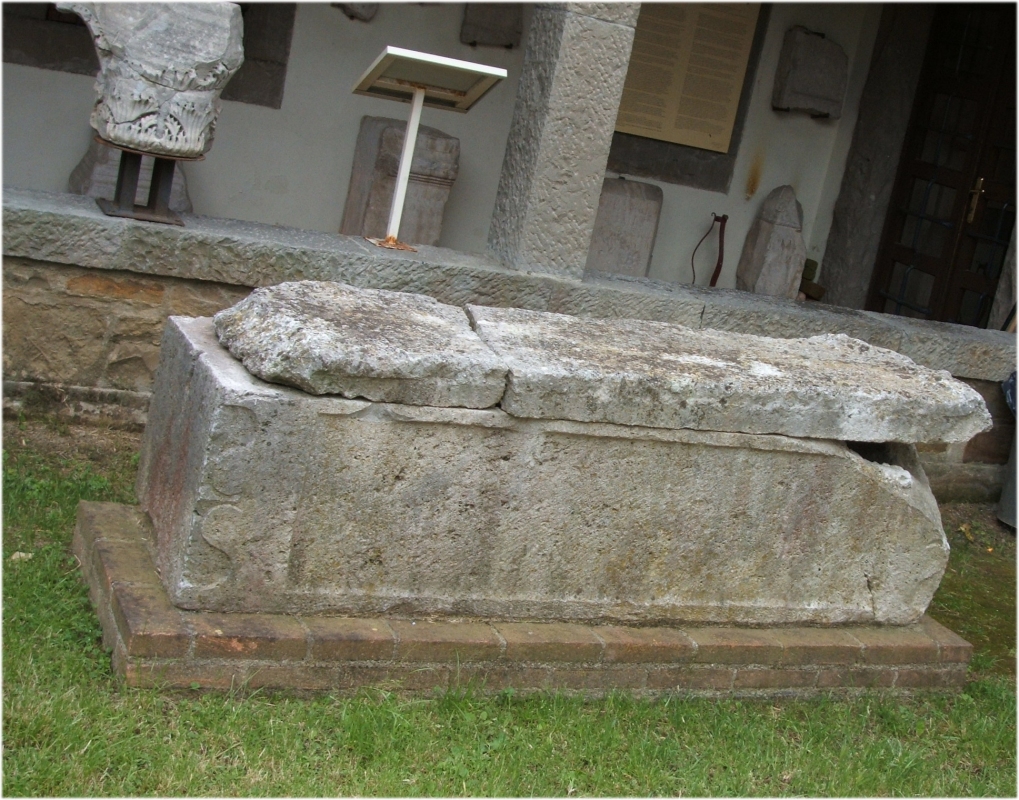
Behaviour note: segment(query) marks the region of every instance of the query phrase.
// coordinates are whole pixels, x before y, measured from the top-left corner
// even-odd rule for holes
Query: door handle
[[[967,224],[972,223],[975,217],[980,196],[984,193],[983,184],[985,179],[978,176],[974,188],[970,190],[970,201],[969,210],[966,219]]]

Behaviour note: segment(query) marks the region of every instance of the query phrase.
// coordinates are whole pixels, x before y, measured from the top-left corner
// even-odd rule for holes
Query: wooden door
[[[937,7],[926,56],[867,302],[869,310],[984,327],[987,320],[1015,221],[1015,5],[952,4]]]

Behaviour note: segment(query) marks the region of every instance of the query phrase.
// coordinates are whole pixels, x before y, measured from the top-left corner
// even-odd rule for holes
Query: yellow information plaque
[[[760,4],[684,3],[658,3],[642,5],[636,29],[632,52],[616,125],[616,131],[721,152],[728,150],[759,12]]]

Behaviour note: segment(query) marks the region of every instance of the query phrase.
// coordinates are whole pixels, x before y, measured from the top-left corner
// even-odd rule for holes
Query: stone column
[[[855,309],[864,307],[876,258],[926,50],[934,6],[929,4],[885,4],[867,80],[861,97],[858,115],[823,260],[821,282],[828,288],[823,302]]]
[[[535,6],[527,38],[524,62],[488,240],[489,250],[509,266],[518,269],[563,274],[579,278],[583,274],[598,207],[604,174],[632,45],[640,4],[561,3]]]

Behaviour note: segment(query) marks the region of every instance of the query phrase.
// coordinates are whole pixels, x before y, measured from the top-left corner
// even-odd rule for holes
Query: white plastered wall
[[[880,4],[774,4],[772,8],[729,191],[725,194],[633,177],[662,187],[663,205],[650,274],[653,279],[690,283],[692,250],[711,225],[711,213],[727,214],[724,268],[717,285],[734,288],[736,268],[747,233],[764,198],[772,189],[787,184],[793,187],[804,211],[803,234],[808,257],[822,262],[833,208],[838,194],[881,14]],[[849,78],[843,113],[839,120],[815,120],[803,113],[775,111],[770,107],[774,78],[785,31],[797,24],[822,33],[842,47],[849,58]],[[696,253],[697,285],[707,285],[717,259],[718,224]]]
[[[461,139],[459,174],[445,211],[442,246],[470,252],[484,251],[523,58],[523,48],[473,47],[459,43],[464,4],[383,4],[370,23],[348,19],[339,9],[323,4],[298,4],[281,110],[225,100],[212,147],[204,161],[183,165],[196,214],[284,225],[329,232],[338,232],[361,118],[366,115],[407,119],[409,104],[353,95],[350,89],[387,44],[506,68],[509,74],[466,114],[424,108],[421,122]],[[58,192],[66,190],[68,176],[86,149],[93,133],[87,122],[94,98],[93,78],[4,63],[4,185]]]
[[[281,110],[225,101],[214,144],[205,161],[184,166],[195,213],[331,232],[338,231],[360,120],[365,114],[406,119],[409,105],[352,95],[351,86],[386,44],[505,67],[510,75],[466,115],[425,108],[421,122],[461,138],[460,171],[446,208],[441,245],[465,252],[484,252],[523,58],[523,48],[469,47],[458,42],[464,5],[457,4],[383,4],[370,24],[351,20],[329,4],[299,4]],[[726,239],[726,264],[718,285],[731,288],[744,239],[760,203],[773,187],[791,183],[804,209],[804,235],[809,257],[821,262],[880,15],[880,4],[775,4],[772,11],[729,193],[725,194],[660,183],[665,197],[650,276],[659,280],[690,282],[690,253],[711,222],[711,212],[729,215]],[[59,192],[93,136],[87,121],[94,97],[91,77],[3,64],[3,184]],[[775,70],[785,30],[797,24],[822,32],[842,46],[849,58],[850,80],[842,119],[835,121],[812,120],[807,115],[772,111],[770,101]],[[711,236],[697,253],[697,284],[706,284],[717,257],[717,236]],[[747,197],[751,173],[759,175],[756,192]]]

